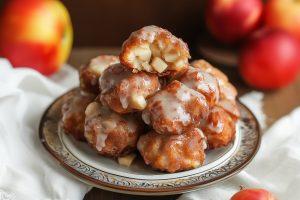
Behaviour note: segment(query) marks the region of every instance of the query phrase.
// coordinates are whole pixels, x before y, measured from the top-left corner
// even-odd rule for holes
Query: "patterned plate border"
[[[229,178],[241,171],[253,159],[259,148],[261,140],[261,135],[259,125],[254,115],[246,106],[239,102],[238,105],[241,115],[238,126],[241,136],[241,140],[238,148],[233,155],[229,159],[212,169],[202,172],[179,178],[174,178],[165,180],[157,179],[150,180],[146,179],[137,179],[133,177],[125,177],[113,174],[111,174],[86,164],[77,158],[65,148],[59,136],[59,131],[58,129],[61,116],[60,110],[64,94],[55,100],[48,108],[43,115],[40,122],[39,133],[40,141],[49,153],[69,172],[77,178],[85,183],[99,188],[116,192],[140,195],[165,195],[182,193],[195,190],[206,187]],[[67,93],[74,91],[72,90]]]

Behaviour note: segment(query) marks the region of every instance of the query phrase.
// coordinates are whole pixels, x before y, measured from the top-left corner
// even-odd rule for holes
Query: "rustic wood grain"
[[[267,116],[267,124],[269,125],[273,124],[276,120],[292,111],[296,107],[300,106],[300,75],[298,78],[289,86],[279,90],[271,92],[264,92],[264,111]],[[166,196],[154,197],[140,196],[120,194],[102,190],[101,189],[93,188],[90,192],[86,194],[84,200],[146,200],[159,200],[176,199],[181,195]],[[74,48],[69,59],[69,63],[76,68],[85,63],[91,58],[97,55],[102,54],[113,54],[117,55],[121,49],[117,48],[109,47],[105,48]],[[242,95],[254,89],[252,89],[245,85],[239,76],[237,70],[234,68],[221,68],[229,77],[232,82],[238,89],[240,95]]]

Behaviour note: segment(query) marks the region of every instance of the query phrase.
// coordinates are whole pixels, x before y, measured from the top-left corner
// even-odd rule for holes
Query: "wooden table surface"
[[[295,108],[300,106],[300,74],[297,79],[289,86],[279,90],[270,92],[264,92],[264,104],[263,108],[265,113],[267,117],[267,125],[269,126],[281,117],[287,114]],[[171,199],[175,199],[181,195],[154,197],[141,196],[127,195],[110,192],[95,188],[93,188],[90,192],[86,194],[84,200],[116,200],[120,199],[125,200],[144,200],[149,199],[153,200],[155,199],[160,200]],[[78,67],[85,63],[90,59],[100,54],[112,54],[117,55],[119,52],[119,48],[74,48],[69,59],[69,63],[74,67]],[[236,69],[237,68],[221,68],[222,71],[226,73],[229,77],[231,81],[237,88],[239,92],[239,96],[253,90],[253,89],[246,86],[240,78]]]

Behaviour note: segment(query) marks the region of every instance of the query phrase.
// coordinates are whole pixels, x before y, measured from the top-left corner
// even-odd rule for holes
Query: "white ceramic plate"
[[[223,148],[206,152],[206,159],[204,165],[196,169],[183,172],[173,173],[165,173],[156,171],[145,165],[140,157],[129,167],[120,166],[116,160],[100,156],[85,143],[77,141],[63,133],[63,131],[60,127],[62,96],[53,102],[53,104],[49,106],[41,120],[40,127],[40,140],[53,157],[57,159],[62,166],[80,180],[95,187],[117,192],[133,194],[150,195],[164,195],[182,193],[193,190],[199,189],[226,179],[237,173],[250,162],[258,150],[261,138],[258,124],[253,114],[243,105],[239,103],[239,109],[241,113],[241,117],[237,125],[237,130],[235,142],[225,148]]]

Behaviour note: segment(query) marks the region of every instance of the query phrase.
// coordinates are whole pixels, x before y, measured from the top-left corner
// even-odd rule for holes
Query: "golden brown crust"
[[[152,126],[155,131],[161,134],[182,134],[187,131],[194,128],[199,124],[201,119],[205,119],[208,115],[209,108],[205,97],[201,94],[187,87],[183,84],[176,80],[173,81],[163,89],[156,93],[148,99],[148,104],[142,115],[144,122],[149,125]]]
[[[74,138],[78,140],[85,141],[84,132],[85,110],[88,104],[94,100],[95,96],[92,94],[88,94],[86,93],[84,94],[78,90],[75,91],[71,93],[70,93],[64,98],[64,102],[62,106],[62,125],[65,133],[70,135],[74,137]]]
[[[163,135],[159,134],[154,131],[150,131],[149,133],[142,135],[139,139],[137,147],[145,162],[147,164],[154,168],[162,171],[166,171],[171,173],[181,171],[197,168],[203,164],[205,157],[204,151],[206,147],[205,138],[203,135],[201,130],[197,129],[194,129],[190,131],[183,135]]]
[[[128,154],[136,149],[136,144],[139,136],[144,130],[144,126],[140,118],[135,114],[121,115],[112,111],[108,108],[104,106],[97,102],[93,102],[88,106],[86,110],[85,131],[85,136],[89,144],[100,154],[106,156],[113,157],[117,157],[122,156]]]
[[[204,60],[195,60],[190,64],[194,67],[198,69],[202,70],[215,76],[218,81],[220,90],[220,96],[219,100],[216,104],[216,106],[223,108],[226,112],[228,112],[234,120],[236,122],[240,115],[239,110],[236,103],[236,98],[238,93],[235,87],[229,82],[228,78],[223,72],[216,68],[211,65],[211,64]]]
[[[111,65],[119,62],[119,58],[117,56],[109,55],[101,55],[92,59],[85,65],[81,67],[79,72],[80,80],[80,87],[83,91],[91,93],[98,95],[100,91],[99,84],[99,79],[102,73],[107,67]]]
[[[216,106],[221,108],[225,110],[228,114],[230,114],[234,121],[237,121],[240,116],[240,113],[237,105],[235,100],[225,99],[221,99],[216,105]]]
[[[133,32],[123,44],[119,57],[107,55],[98,56],[80,69],[80,86],[81,90],[88,93],[74,93],[68,96],[62,107],[63,118],[62,123],[65,132],[80,140],[86,140],[92,148],[101,155],[111,157],[117,157],[124,156],[138,149],[146,164],[151,166],[155,169],[172,173],[197,168],[204,163],[207,142],[210,149],[220,148],[229,145],[235,138],[235,127],[240,114],[236,102],[237,90],[229,81],[225,74],[204,60],[196,60],[189,65],[188,60],[190,56],[187,44],[166,30],[156,26],[147,26]],[[145,126],[144,121],[149,126]],[[150,131],[143,135],[145,131]]]
[[[209,116],[206,121],[202,124],[201,128],[207,138],[208,147],[209,149],[213,149],[222,147],[226,146],[232,142],[234,140],[236,131],[235,124],[236,124],[234,120],[232,118],[226,111],[221,108],[217,107],[212,108],[210,112]]]
[[[153,73],[157,73],[161,75],[165,75],[169,74],[169,71],[179,71],[188,67],[188,60],[190,57],[189,50],[187,44],[180,39],[176,37],[166,30],[156,26],[146,26],[132,33],[128,39],[123,43],[122,50],[120,54],[120,61],[123,65],[128,67],[134,69],[134,71],[145,71]]]
[[[220,89],[218,81],[213,75],[199,69],[191,67],[188,68],[188,69],[178,80],[190,88],[204,95],[209,105],[209,107],[213,107],[219,100],[220,94]]]
[[[220,99],[227,99],[235,101],[236,98],[238,93],[236,88],[229,82],[224,82],[220,87]]]
[[[109,106],[113,111],[120,113],[126,113],[135,112],[139,110],[143,110],[146,106],[146,98],[151,95],[158,91],[160,87],[160,83],[158,78],[156,75],[143,72],[133,73],[126,68],[119,64],[113,65],[104,72],[100,80],[102,90],[101,97],[101,102],[105,105]]]

